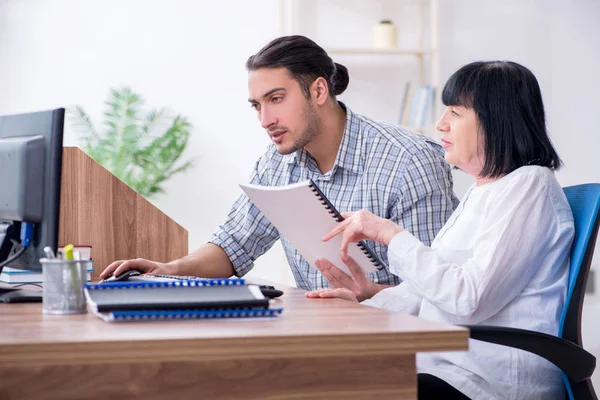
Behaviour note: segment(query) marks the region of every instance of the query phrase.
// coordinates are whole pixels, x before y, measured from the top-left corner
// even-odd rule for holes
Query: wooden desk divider
[[[178,224],[77,147],[64,147],[63,152],[59,228],[59,247],[71,243],[78,245],[91,245],[94,262],[93,278],[97,278],[101,271],[114,260],[137,258],[144,258],[161,262],[166,262],[188,254],[188,231]]]

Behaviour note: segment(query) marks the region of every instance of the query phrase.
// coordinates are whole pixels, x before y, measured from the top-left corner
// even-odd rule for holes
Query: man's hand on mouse
[[[152,261],[140,258],[136,259],[115,261],[108,266],[100,275],[100,279],[106,279],[109,275],[118,276],[128,270],[136,270],[146,274],[172,274],[166,264]]]
[[[137,276],[141,274],[139,271],[135,270],[129,270],[119,275],[113,276],[114,275],[110,275],[105,279],[101,281],[105,283],[110,282],[118,282],[130,280],[128,279],[133,276]]]

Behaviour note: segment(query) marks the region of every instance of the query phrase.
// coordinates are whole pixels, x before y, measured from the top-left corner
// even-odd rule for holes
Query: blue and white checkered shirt
[[[325,174],[321,173],[313,157],[304,149],[288,155],[280,155],[273,144],[257,162],[251,177],[251,184],[274,186],[286,185],[309,179],[313,180],[340,213],[365,209],[398,223],[428,246],[459,203],[452,191],[452,179],[450,166],[444,161],[442,148],[430,139],[395,126],[356,114],[340,103],[346,110],[346,127],[333,168]],[[310,265],[249,200],[243,193],[233,205],[225,223],[212,235],[210,242],[223,248],[232,263],[237,276],[243,276],[252,268],[254,261],[280,239],[298,287],[307,290],[329,287],[328,282],[316,268]],[[401,281],[389,271],[387,265],[387,247],[379,243],[366,242],[386,265],[368,277],[375,282],[395,286]]]

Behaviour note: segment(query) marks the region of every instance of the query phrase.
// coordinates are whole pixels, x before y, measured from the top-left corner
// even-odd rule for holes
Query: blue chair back
[[[561,318],[558,336],[564,339],[574,343],[583,348],[581,336],[581,318],[584,295],[600,222],[598,216],[600,208],[600,184],[585,184],[563,188],[574,216],[575,234],[570,261],[569,283],[565,305]],[[567,377],[563,374],[569,398],[574,399],[570,383]]]

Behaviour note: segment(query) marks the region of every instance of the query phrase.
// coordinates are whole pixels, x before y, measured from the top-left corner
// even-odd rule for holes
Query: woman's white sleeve
[[[370,299],[364,300],[361,304],[384,309],[395,312],[400,312],[413,315],[417,315],[419,312],[422,299],[409,282],[402,282],[397,286],[383,289]]]
[[[397,234],[390,243],[388,251],[390,270],[405,281],[410,283],[421,297],[443,311],[460,318],[481,321],[497,313],[521,292],[539,266],[539,262],[552,246],[566,246],[565,240],[573,236],[566,235],[555,237],[557,230],[551,226],[556,223],[556,218],[548,218],[555,214],[545,181],[537,176],[527,175],[496,196],[488,209],[483,221],[484,225],[475,238],[472,257],[462,264],[443,259],[435,250],[422,244],[419,240],[406,231]]]

